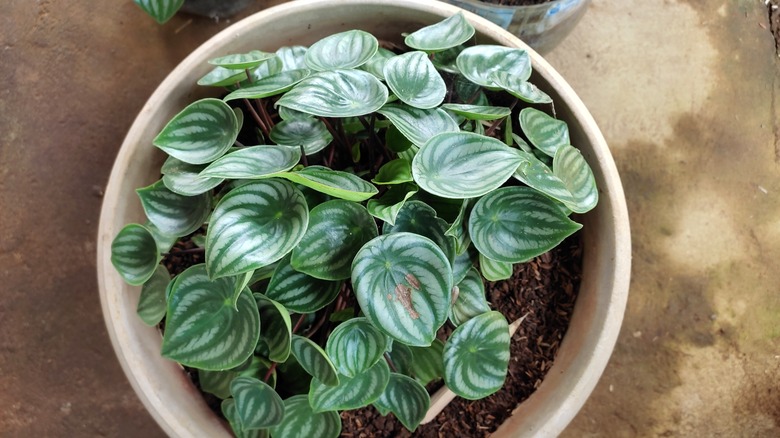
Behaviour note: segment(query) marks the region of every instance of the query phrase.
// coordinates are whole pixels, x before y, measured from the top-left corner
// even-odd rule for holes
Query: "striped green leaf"
[[[301,157],[301,153],[299,147],[275,145],[261,145],[257,146],[246,147],[226,155],[216,160],[200,172],[199,176],[205,178],[256,179],[263,179],[278,173],[290,170],[298,163]]]
[[[260,326],[257,305],[248,288],[242,292],[235,307],[233,306],[234,278],[221,278],[213,281],[209,279],[204,264],[199,264],[187,269],[177,277],[168,300],[166,322],[161,355],[182,364],[205,370],[223,370],[238,366],[251,356],[259,338]]]
[[[497,190],[481,198],[475,205],[469,220],[469,233],[476,248],[486,257],[500,262],[513,263],[524,262],[553,248],[570,235],[582,227],[579,223],[572,222],[554,201],[535,190],[527,187],[505,187]]]
[[[309,213],[303,195],[294,185],[282,180],[270,179],[247,183],[228,192],[217,205],[211,217],[206,237],[206,263],[210,277],[216,278],[243,273],[268,265],[280,259],[297,245],[305,233]]]
[[[304,370],[323,384],[327,386],[336,386],[339,382],[338,374],[334,365],[324,350],[315,343],[307,338],[295,335],[292,335],[292,352],[295,357]]]
[[[458,82],[463,81],[469,82],[461,76],[456,64],[456,59],[459,54],[466,46],[462,44],[457,46],[435,53],[431,60],[438,70],[455,75],[459,75],[454,80]],[[466,99],[462,99],[462,101],[471,101],[467,97]],[[475,83],[474,85],[479,88]]]
[[[430,406],[430,397],[425,388],[415,380],[407,376],[396,373],[391,373],[387,386],[381,396],[373,404],[382,410],[392,412],[398,419],[409,431],[414,432],[425,416]]]
[[[354,202],[338,199],[325,202],[311,210],[308,228],[302,240],[292,253],[291,264],[295,270],[316,278],[326,280],[341,280],[349,278],[351,274],[351,263],[355,255],[364,244],[378,235],[376,223],[365,207]]]
[[[422,385],[426,385],[432,381],[443,377],[444,373],[443,357],[444,343],[440,340],[436,339],[429,347],[409,347],[412,353],[413,358],[412,367],[412,371],[414,376]]]
[[[566,122],[554,118],[543,112],[533,108],[524,108],[519,115],[519,121],[521,128],[528,139],[534,146],[550,157],[554,157],[559,148],[570,144],[569,133]]]
[[[455,219],[445,232],[445,235],[452,237],[455,241],[455,250],[458,255],[465,253],[471,243],[471,240],[468,234],[468,217],[475,201],[472,199],[464,199],[459,210],[458,214]]]
[[[254,355],[247,363],[233,369],[220,371],[198,370],[198,384],[203,391],[214,395],[221,399],[225,399],[231,397],[230,385],[235,378],[241,376],[252,377],[256,378],[265,374],[271,364]]]
[[[359,68],[370,73],[377,77],[380,80],[385,81],[384,68],[388,60],[396,56],[396,54],[389,50],[380,47],[374,55],[364,64]]]
[[[258,307],[261,323],[263,328],[260,337],[260,342],[264,342],[268,347],[269,354],[267,355],[268,359],[274,362],[285,362],[289,356],[291,347],[292,326],[289,312],[283,305],[261,294],[253,294]]]
[[[436,107],[443,102],[447,89],[445,82],[425,53],[417,50],[393,57],[387,61],[383,72],[388,86],[401,101],[413,107],[427,109]]]
[[[331,196],[338,198],[356,202],[361,202],[373,196],[378,193],[378,189],[368,182],[358,176],[348,172],[332,170],[323,166],[309,166],[297,171],[281,173],[277,176],[305,186]]]
[[[511,114],[510,108],[506,107],[487,106],[463,104],[453,104],[452,103],[442,105],[441,108],[452,112],[469,120],[494,120],[506,117]]]
[[[378,236],[362,247],[354,259],[352,269],[352,284],[361,308],[370,322],[389,336],[408,345],[427,346],[435,339],[436,332],[445,322],[451,301],[452,269],[444,252],[432,241],[425,237],[405,232]]]
[[[222,401],[221,406],[221,410],[225,418],[227,419],[236,438],[268,438],[270,435],[268,430],[264,429],[245,429],[242,424],[236,408],[236,403],[233,397]]]
[[[167,268],[161,264],[157,266],[152,276],[143,284],[139,300],[136,311],[141,320],[147,325],[153,327],[157,325],[162,320],[165,315],[166,309],[166,291],[171,281]]]
[[[317,438],[336,438],[340,435],[342,426],[340,417],[337,412],[331,411],[316,413],[313,411],[305,394],[301,394],[289,398],[284,401],[285,413],[285,418],[279,425],[275,426],[271,429],[271,436],[275,438],[292,438],[296,437]]]
[[[536,104],[543,104],[552,103],[550,96],[545,93],[533,84],[503,71],[498,71],[493,73],[491,79],[495,85],[503,89],[512,95],[526,102]]]
[[[354,117],[373,113],[386,103],[389,93],[386,86],[370,73],[359,70],[334,70],[316,73],[306,78],[295,86],[277,101],[276,105],[321,117]]]
[[[285,412],[284,404],[281,398],[272,387],[257,378],[247,377],[236,377],[229,386],[235,402],[235,407],[242,426],[245,430],[266,428],[280,424],[284,418]]]
[[[243,69],[229,69],[222,67],[215,67],[208,73],[202,77],[197,82],[197,84],[202,86],[221,87],[225,87],[232,86],[246,80],[247,78],[247,72]]]
[[[194,196],[183,196],[169,190],[161,179],[150,186],[136,190],[147,217],[162,234],[173,236],[185,236],[199,229],[209,216],[211,209],[211,196],[207,193]]]
[[[480,253],[479,256],[479,262],[480,270],[484,278],[489,281],[497,281],[509,279],[512,275],[513,271],[513,267],[512,263],[495,261],[488,258]]]
[[[427,192],[444,198],[463,199],[481,196],[494,190],[510,178],[522,161],[515,151],[497,139],[467,132],[440,134],[432,138],[422,147],[412,162],[412,171],[416,183]]]
[[[386,234],[404,232],[414,233],[428,238],[438,245],[445,255],[448,261],[454,261],[455,255],[455,240],[445,234],[449,226],[443,219],[437,217],[436,211],[431,207],[423,202],[416,200],[407,201],[398,214],[394,224],[385,223],[383,227],[383,233]]]
[[[575,213],[584,213],[594,208],[598,202],[598,191],[596,185],[595,178],[591,169],[579,150],[569,145],[564,145],[558,149],[553,159],[553,172],[564,184],[572,196],[573,202],[570,203],[564,202],[564,205]]]
[[[321,120],[310,117],[304,118],[295,118],[283,120],[275,125],[271,130],[269,136],[276,143],[280,145],[298,146],[303,146],[306,155],[312,155],[322,150],[332,142],[333,138],[326,126]]]
[[[163,253],[167,253],[179,239],[182,236],[172,236],[164,234],[150,221],[147,220],[144,225],[144,226],[151,234],[157,244],[158,252],[162,254]]]
[[[367,204],[367,208],[370,214],[375,217],[382,220],[387,223],[394,224],[398,213],[408,199],[418,192],[418,188],[415,184],[407,183],[406,184],[394,185],[381,197],[377,199],[370,199]]]
[[[492,394],[502,387],[506,377],[510,355],[510,340],[508,323],[502,314],[494,310],[475,317],[458,327],[452,334],[444,348],[443,356],[444,368],[444,379],[448,388],[458,395],[466,399],[473,400],[480,399]]]
[[[392,348],[387,354],[395,369],[398,373],[411,376],[413,373],[412,368],[413,358],[411,349],[406,345],[399,342],[391,342],[390,344]]]
[[[405,44],[411,48],[427,52],[437,52],[456,47],[470,40],[473,36],[475,32],[474,28],[465,18],[461,12],[460,12],[440,22],[422,28],[408,35],[404,40]]]
[[[378,112],[389,119],[398,130],[415,145],[421,147],[431,138],[438,134],[446,132],[459,132],[460,129],[456,122],[444,111],[438,108],[430,109],[421,109],[403,104],[392,103],[384,106],[376,112]]]
[[[129,224],[122,229],[113,240],[111,247],[111,262],[117,271],[128,284],[135,286],[142,285],[154,275],[157,266],[161,259],[154,236],[143,226],[138,224]]]
[[[285,71],[301,69],[306,68],[305,55],[307,48],[303,46],[288,46],[279,48],[276,52],[276,56],[281,60],[283,65],[282,70]]]
[[[226,102],[238,99],[259,99],[279,95],[289,90],[296,84],[300,82],[311,74],[311,71],[307,69],[293,70],[285,71],[262,78],[244,87],[242,87],[228,94],[223,100]]]
[[[454,261],[452,265],[453,267],[453,284],[457,284],[461,282],[466,276],[469,271],[474,265],[472,258],[472,252],[477,253],[473,248],[469,248],[471,251],[467,250],[460,254],[456,256]]]
[[[264,61],[255,68],[250,71],[248,79],[240,84],[241,88],[248,87],[264,79],[278,74],[285,70],[282,59],[275,55]]]
[[[290,263],[290,256],[289,254],[280,261],[269,282],[265,295],[286,307],[289,311],[297,313],[311,313],[324,307],[333,301],[339,293],[341,282],[337,281],[321,280],[295,270]]]
[[[134,3],[140,7],[149,15],[156,20],[159,24],[163,24],[172,18],[181,7],[185,0],[134,0]]]
[[[366,371],[382,358],[386,347],[386,337],[365,318],[353,318],[337,326],[327,339],[326,351],[339,374],[348,377],[354,377]]]
[[[208,98],[197,101],[189,105],[179,113],[173,117],[153,141],[154,145],[170,155],[182,161],[192,164],[204,164],[212,161],[225,154],[230,147],[234,144],[241,126],[238,117],[232,108],[219,99]]]
[[[224,178],[214,178],[199,176],[200,172],[207,166],[203,165],[195,165],[184,162],[173,157],[170,155],[161,168],[161,173],[163,173],[162,181],[169,190],[177,194],[185,196],[196,196],[208,192],[223,182]]]
[[[458,295],[450,311],[449,319],[455,326],[459,326],[474,317],[490,311],[489,305],[485,297],[485,287],[481,276],[478,270],[472,267],[464,279],[457,285],[458,291]]]
[[[365,372],[351,378],[344,376],[339,377],[339,384],[335,386],[326,386],[315,378],[311,382],[308,399],[314,413],[331,411],[355,409],[369,405],[379,398],[387,385],[390,375],[389,367],[384,360],[380,360]]]
[[[464,49],[457,57],[456,64],[462,75],[474,83],[492,90],[501,89],[493,80],[493,73],[501,71],[515,77],[519,80],[526,81],[531,75],[531,59],[525,50],[494,45],[478,45]]]
[[[356,68],[366,63],[377,51],[379,45],[377,39],[372,35],[362,30],[351,30],[328,36],[311,45],[305,54],[305,61],[308,67],[314,70],[319,71]]]
[[[412,182],[413,178],[411,172],[411,162],[402,158],[396,159],[386,163],[381,167],[372,181],[374,183],[378,185],[382,185],[399,184],[407,182]]]
[[[268,53],[257,50],[255,50],[245,53],[231,54],[215,58],[208,61],[209,64],[219,66],[230,69],[250,69],[256,67],[265,61],[275,56],[275,53]]]
[[[403,134],[400,131],[394,124],[390,124],[385,131],[385,145],[390,151],[398,153],[399,158],[406,158],[401,154],[409,154],[410,151],[413,152],[408,160],[409,162],[418,148],[417,146],[413,146],[412,142]]]
[[[520,181],[533,188],[562,203],[567,206],[571,205],[576,206],[576,201],[566,185],[548,166],[532,154],[518,151],[524,161],[517,169],[513,176]]]

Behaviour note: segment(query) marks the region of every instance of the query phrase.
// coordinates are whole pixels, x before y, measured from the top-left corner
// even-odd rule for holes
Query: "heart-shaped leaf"
[[[341,420],[337,412],[331,411],[316,413],[311,408],[308,398],[305,394],[300,394],[289,398],[284,401],[285,413],[285,418],[281,423],[271,429],[271,434],[274,438],[295,437],[320,438],[337,438],[341,432]]]
[[[564,184],[572,196],[573,202],[569,203],[564,202],[564,205],[575,213],[584,213],[594,208],[598,202],[598,191],[596,185],[595,178],[590,167],[579,150],[569,145],[559,147],[553,159],[553,172]]]
[[[285,416],[285,407],[281,398],[272,387],[258,379],[250,377],[236,377],[230,385],[231,393],[234,397],[237,414],[244,429],[263,429],[280,424]]]
[[[276,52],[277,57],[283,62],[283,71],[294,70],[306,68],[305,55],[307,48],[303,46],[288,46],[279,48]]]
[[[422,147],[412,162],[412,171],[416,183],[427,192],[444,198],[463,199],[481,196],[499,187],[510,178],[522,161],[515,151],[496,139],[472,133],[460,132],[440,134],[432,138]]]
[[[143,284],[142,289],[136,311],[141,320],[147,325],[153,327],[157,325],[162,320],[165,315],[166,309],[166,291],[171,280],[170,275],[164,265],[158,265],[152,276]]]
[[[494,120],[509,116],[511,112],[510,108],[506,107],[486,106],[462,104],[443,104],[441,108],[452,112],[469,120]]]
[[[280,145],[299,146],[303,146],[306,155],[312,155],[322,150],[332,142],[333,138],[326,126],[321,120],[310,117],[304,118],[295,118],[283,120],[275,125],[271,130],[269,136],[276,143]]]
[[[130,224],[121,229],[113,241],[111,247],[111,261],[116,270],[128,284],[135,286],[142,285],[153,276],[161,259],[154,236],[143,226],[138,224]]]
[[[479,260],[480,270],[484,278],[489,281],[497,281],[509,279],[512,275],[513,271],[513,267],[512,263],[495,261],[488,258],[480,253],[479,256]]]
[[[445,234],[449,226],[443,219],[437,217],[434,209],[423,202],[417,200],[413,200],[405,203],[399,212],[397,216],[394,224],[385,223],[383,227],[383,233],[386,234],[402,232],[407,232],[416,234],[426,237],[436,243],[443,252],[449,261],[454,261],[455,255],[455,247],[454,240]]]
[[[451,322],[457,326],[462,324],[474,317],[490,311],[489,305],[485,297],[485,290],[483,281],[479,272],[475,268],[471,268],[466,276],[458,285],[458,296],[451,309],[449,317]]]
[[[510,340],[508,323],[502,314],[494,310],[475,317],[458,327],[452,334],[444,348],[443,356],[444,368],[444,379],[447,386],[456,394],[466,399],[473,400],[480,399],[494,393],[503,386],[506,376],[510,355]]]
[[[161,169],[163,183],[169,190],[180,195],[187,196],[196,196],[208,192],[223,182],[224,178],[217,178],[203,177],[198,174],[207,166],[186,163],[171,156],[166,160]]]
[[[173,17],[180,8],[184,2],[184,0],[134,0],[134,2],[144,10],[148,14],[156,20],[159,24],[163,24]]]
[[[374,183],[380,185],[399,184],[413,181],[411,170],[411,164],[407,159],[397,158],[386,163],[381,167],[372,181]]]
[[[265,295],[285,306],[288,310],[298,313],[309,313],[319,310],[333,301],[339,293],[341,282],[318,279],[297,271],[290,265],[290,256],[289,254],[280,261],[269,282]]]
[[[464,279],[471,268],[475,266],[472,260],[472,252],[477,253],[472,247],[470,252],[469,250],[463,252],[462,254],[456,255],[455,259],[452,265],[453,267],[453,284],[457,285]]]
[[[291,264],[295,270],[323,280],[341,280],[349,278],[351,274],[351,263],[355,255],[364,244],[378,235],[376,223],[364,206],[353,202],[342,200],[331,200],[319,205],[311,210],[308,228],[303,238],[297,247],[293,250]]]
[[[161,180],[147,187],[136,190],[147,217],[163,234],[174,236],[185,236],[199,229],[210,215],[211,201],[210,195],[206,193],[195,196],[183,196],[170,191]]]
[[[233,306],[234,278],[221,278],[213,281],[209,279],[204,265],[200,264],[188,268],[177,277],[168,300],[166,322],[162,348],[162,355],[181,364],[205,370],[222,370],[232,368],[241,364],[251,356],[259,338],[260,324],[256,302],[248,288],[241,293],[235,307]]]
[[[463,75],[472,82],[489,89],[496,90],[501,89],[493,80],[493,73],[501,71],[515,77],[519,80],[526,81],[531,75],[531,59],[525,50],[494,45],[478,45],[464,49],[458,56],[456,60],[457,67]]]
[[[308,221],[308,209],[302,193],[293,184],[282,180],[271,179],[247,183],[228,192],[217,205],[211,217],[207,233],[206,262],[210,277],[216,278],[243,273],[268,265],[280,259],[296,246],[305,233]]]
[[[476,248],[487,257],[493,260],[509,263],[525,262],[553,248],[570,235],[582,227],[579,223],[572,222],[554,201],[535,190],[527,187],[505,187],[486,195],[475,204],[469,219],[469,233]]]
[[[412,375],[412,366],[413,358],[411,348],[399,342],[392,342],[388,344],[393,348],[387,354],[394,368],[398,373],[406,375]]]
[[[371,215],[390,224],[394,224],[398,213],[408,199],[418,192],[418,187],[414,184],[409,183],[391,186],[389,190],[379,199],[370,199],[367,204],[367,208]]]
[[[553,103],[552,99],[537,87],[531,83],[503,71],[498,71],[493,73],[491,79],[495,85],[503,89],[512,95],[528,103],[540,104]]]
[[[262,179],[291,169],[300,161],[301,153],[299,147],[276,145],[260,145],[240,149],[225,156],[213,162],[200,173],[201,177],[211,178],[250,179]]]
[[[471,240],[468,234],[468,217],[475,201],[472,199],[464,199],[462,203],[457,216],[450,226],[445,230],[445,235],[449,236],[455,239],[455,245],[456,255],[464,254],[471,243]]]
[[[339,382],[338,374],[334,365],[324,350],[312,341],[304,337],[293,335],[292,340],[292,352],[299,363],[310,375],[326,386],[336,386]]]
[[[218,371],[198,370],[198,384],[203,391],[214,395],[222,399],[225,399],[231,396],[230,386],[234,378],[241,376],[252,377],[257,377],[265,374],[270,366],[270,363],[254,355],[248,362],[230,370]]]
[[[384,360],[380,360],[365,372],[351,378],[343,376],[339,377],[339,384],[335,386],[328,386],[312,378],[308,399],[314,413],[329,411],[346,410],[355,409],[369,405],[379,398],[387,385],[390,375],[389,367]]]
[[[533,108],[524,108],[519,115],[519,120],[521,128],[530,142],[537,148],[549,156],[554,157],[558,149],[563,146],[570,144],[569,134],[567,124],[563,121],[554,118],[543,112]]]
[[[278,176],[334,197],[356,202],[361,202],[373,196],[378,193],[378,189],[373,185],[354,174],[342,171],[335,171],[323,166],[309,166],[297,171],[281,173]]]
[[[232,86],[246,80],[248,76],[246,70],[242,69],[230,69],[222,67],[215,67],[215,68],[198,80],[197,84],[202,86],[221,87],[225,87]]]
[[[516,179],[556,200],[560,201],[565,205],[576,205],[576,201],[566,185],[549,167],[532,154],[522,152],[518,152],[524,160],[513,175]]]
[[[359,70],[334,70],[314,74],[301,81],[277,101],[276,105],[321,117],[355,117],[372,113],[379,109],[386,103],[389,93],[386,86],[370,73]]]
[[[327,339],[326,351],[337,370],[342,375],[348,377],[354,377],[366,371],[382,358],[386,347],[386,337],[365,318],[355,318],[338,325]]]
[[[296,84],[300,82],[311,74],[311,71],[307,69],[293,70],[285,71],[269,76],[265,77],[245,87],[240,88],[230,93],[223,99],[225,102],[238,99],[259,99],[279,95],[289,90]]]
[[[192,164],[204,164],[212,161],[225,154],[230,147],[234,144],[241,126],[238,117],[232,108],[219,99],[208,98],[197,101],[189,105],[179,113],[173,117],[153,141],[154,145],[170,155],[182,161]]]
[[[222,400],[221,409],[223,416],[227,419],[236,438],[269,438],[270,435],[267,429],[244,429],[236,408],[236,401],[232,398]]]
[[[363,65],[359,68],[370,73],[377,77],[380,80],[385,80],[384,72],[384,68],[388,60],[396,56],[396,54],[389,50],[380,47],[374,55]]]
[[[412,51],[389,59],[384,68],[384,74],[387,84],[399,99],[410,106],[423,109],[428,109],[436,107],[442,103],[446,94],[446,84],[425,53],[418,51]]]
[[[285,307],[279,303],[261,294],[253,294],[257,304],[263,329],[260,335],[260,342],[266,342],[269,352],[268,359],[274,362],[278,362],[282,363],[286,361],[290,353],[291,345],[292,327],[289,313]]]
[[[389,336],[408,345],[427,346],[435,339],[436,332],[445,322],[451,301],[452,275],[451,266],[444,252],[430,239],[411,233],[401,232],[377,237],[363,246],[354,259],[352,269],[352,281],[354,290],[361,308],[370,322]]]
[[[163,234],[152,222],[147,220],[144,226],[151,234],[157,244],[158,251],[160,254],[168,252],[179,239],[181,236]]]
[[[387,386],[382,394],[374,403],[379,408],[383,410],[393,412],[398,419],[409,431],[414,432],[425,416],[430,406],[430,396],[424,387],[419,383],[410,377],[396,373],[391,373]]]
[[[388,118],[399,131],[414,144],[421,147],[431,138],[438,134],[446,132],[459,132],[460,129],[456,122],[444,111],[438,108],[432,109],[421,109],[401,104],[387,104],[377,111]]]
[[[275,55],[274,56],[264,61],[255,68],[250,71],[250,75],[248,80],[241,83],[241,88],[248,87],[253,85],[262,80],[280,73],[283,71],[287,71],[292,69],[284,69],[284,65],[282,59]],[[301,68],[305,68],[304,64]]]
[[[465,18],[461,12],[460,12],[440,22],[422,28],[406,36],[404,43],[411,48],[427,52],[439,52],[451,48],[456,47],[470,40],[473,36],[475,32],[474,28]]]
[[[378,41],[373,35],[361,30],[350,30],[325,37],[312,45],[305,54],[306,64],[313,70],[320,71],[357,68],[367,62],[376,52],[379,46]]]
[[[415,377],[422,385],[426,385],[432,381],[443,377],[444,373],[443,357],[444,343],[440,340],[436,339],[429,347],[409,347],[413,356],[412,370]]]
[[[209,64],[219,66],[230,69],[250,69],[256,67],[265,61],[275,56],[275,53],[268,53],[257,50],[255,50],[245,53],[231,54],[215,58],[208,61]]]

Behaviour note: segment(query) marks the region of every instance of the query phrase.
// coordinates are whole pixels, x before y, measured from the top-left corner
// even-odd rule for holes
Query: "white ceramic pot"
[[[100,219],[97,261],[100,296],[109,335],[124,371],[141,400],[163,429],[172,436],[227,437],[228,428],[210,409],[178,365],[160,357],[161,338],[159,330],[143,325],[135,311],[141,288],[128,286],[116,272],[110,262],[111,241],[125,224],[144,221],[144,214],[134,190],[158,180],[164,154],[152,146],[152,140],[172,116],[194,100],[214,94],[219,91],[195,85],[196,81],[211,69],[206,60],[222,55],[258,49],[272,51],[280,46],[297,44],[308,45],[329,34],[355,28],[366,30],[382,39],[401,42],[401,34],[438,21],[458,11],[454,6],[428,0],[298,0],[259,12],[222,31],[188,56],[160,85],[140,112],[121,146],[106,190]],[[599,205],[583,218],[584,260],[582,284],[569,329],[561,345],[554,365],[537,391],[517,408],[512,417],[501,426],[496,436],[549,436],[561,432],[584,403],[605,368],[617,338],[626,303],[630,271],[630,236],[627,212],[622,186],[609,150],[591,115],[567,83],[546,61],[511,34],[481,17],[466,14],[477,30],[477,42],[498,44],[529,49],[535,73],[531,80],[554,99],[558,117],[568,122],[572,143],[580,149],[593,169],[601,195]]]

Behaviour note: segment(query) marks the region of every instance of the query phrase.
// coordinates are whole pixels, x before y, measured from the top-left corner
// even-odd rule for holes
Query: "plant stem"
[[[301,314],[298,320],[295,325],[292,329],[292,333],[295,334],[302,324],[302,323],[305,319],[307,315],[308,314]]]
[[[305,336],[305,337],[310,338],[323,326],[332,312],[332,305],[330,310],[326,310],[320,318]]]
[[[265,122],[269,129],[273,128],[274,124],[273,120],[272,119],[265,106],[265,101],[262,99],[257,99],[256,102],[257,107],[260,109],[260,112]]]
[[[494,132],[501,123],[502,121],[506,121],[506,123],[511,123],[512,114],[511,113],[514,108],[520,99],[515,98],[509,108],[510,110],[510,115],[505,118],[501,118],[494,120],[491,125],[485,133],[486,136],[492,136]]]
[[[263,380],[266,384],[275,370],[277,366],[277,362],[273,362],[269,368],[263,379]]]
[[[242,99],[249,110],[253,118],[258,125],[261,129],[266,137],[270,136],[269,135],[269,130],[251,103],[248,99]]]
[[[396,373],[398,372],[392,360],[387,352],[385,352],[384,355],[384,357],[389,366],[392,371],[392,372]]]
[[[303,144],[299,145],[301,153],[301,159],[304,166],[307,167],[309,166],[308,159],[305,152],[304,146],[302,145]]]

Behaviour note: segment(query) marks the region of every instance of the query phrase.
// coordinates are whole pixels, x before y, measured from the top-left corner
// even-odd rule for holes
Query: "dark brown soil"
[[[484,3],[489,3],[508,6],[521,6],[536,5],[550,2],[555,0],[479,0]]]
[[[506,382],[503,388],[495,394],[482,400],[472,401],[457,398],[431,422],[421,426],[412,434],[403,427],[391,413],[384,418],[372,407],[342,413],[342,436],[347,437],[484,437],[489,435],[509,416],[517,404],[529,397],[538,386],[552,365],[561,340],[568,326],[581,277],[581,244],[578,236],[567,240],[557,248],[527,263],[517,265],[511,279],[487,284],[487,295],[493,308],[503,313],[509,322],[528,315],[512,339],[511,349],[512,357]]]

